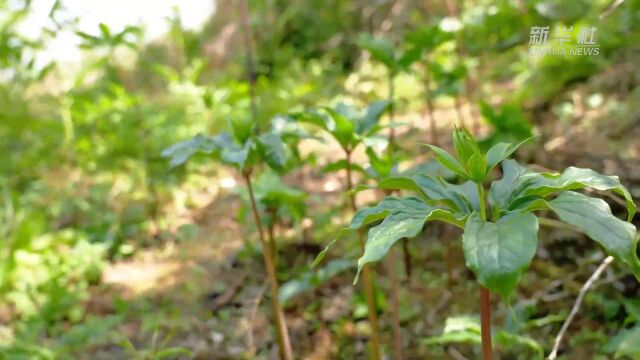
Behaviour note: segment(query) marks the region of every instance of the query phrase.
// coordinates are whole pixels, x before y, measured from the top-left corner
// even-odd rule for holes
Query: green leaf
[[[233,133],[234,137],[238,143],[243,144],[250,138],[254,131],[255,126],[255,122],[249,117],[236,117],[228,120]]]
[[[522,274],[528,267],[536,252],[537,242],[538,222],[536,217],[530,213],[515,212],[509,213],[495,223],[484,221],[476,211],[467,220],[463,235],[463,248],[465,256],[466,264],[476,275],[479,283],[494,292],[498,293],[506,299],[515,288]]]
[[[628,222],[632,219],[636,211],[636,207],[629,192],[621,183],[617,176],[608,176],[600,174],[593,170],[574,167],[568,167],[561,175],[556,174],[542,173],[540,178],[536,178],[531,184],[526,187],[523,195],[534,195],[545,196],[560,191],[581,189],[586,187],[590,187],[600,191],[611,190],[621,195],[625,198],[628,212]]]
[[[470,179],[476,183],[481,183],[485,179],[486,175],[487,161],[482,154],[478,150],[478,152],[473,153],[467,162],[467,167],[469,174]]]
[[[460,185],[451,184],[439,177],[435,177],[424,174],[417,174],[410,177],[392,177],[381,180],[378,184],[378,188],[390,190],[408,190],[420,195],[423,200],[428,204],[432,205],[441,204],[461,214],[468,214],[475,210],[479,210],[479,200],[475,185],[472,181],[468,181]]]
[[[609,353],[614,353],[615,359],[622,358],[626,356],[636,356],[640,355],[640,338],[640,325],[630,329],[624,329],[614,336],[610,338],[608,343],[603,348],[604,352]]]
[[[351,221],[349,228],[353,230],[359,229],[369,224],[385,218],[393,210],[406,207],[409,208],[418,208],[424,206],[424,201],[418,198],[412,197],[400,198],[393,196],[388,196],[374,206],[360,208],[354,215]]]
[[[282,304],[284,305],[292,299],[297,296],[304,293],[309,292],[319,287],[338,275],[354,267],[353,262],[349,260],[341,259],[337,259],[329,262],[326,266],[315,271],[306,272],[287,282],[282,285],[279,290],[279,298]]]
[[[355,128],[354,123],[342,114],[334,109],[325,106],[324,110],[330,115],[332,122],[331,127],[329,127],[330,132],[338,142],[344,149],[351,149],[354,144],[355,138]]]
[[[387,100],[380,100],[372,103],[366,107],[364,114],[357,122],[357,132],[362,135],[368,134],[371,129],[378,123],[381,117],[391,106],[391,102]]]
[[[453,213],[444,209],[432,207],[420,202],[415,201],[414,207],[406,206],[392,211],[385,219],[382,223],[370,229],[368,234],[364,252],[358,261],[358,273],[354,281],[354,284],[358,281],[358,276],[364,265],[370,262],[378,261],[384,257],[395,242],[403,238],[410,238],[414,237],[420,233],[425,223],[431,220],[438,220],[461,226],[463,221],[455,217]]]
[[[602,191],[611,190],[625,197],[629,222],[637,210],[629,191],[620,183],[618,176],[606,176],[589,169],[569,167],[562,174],[536,173],[520,165],[515,160],[507,160],[502,163],[503,169],[503,179],[493,182],[489,194],[489,201],[492,206],[504,210],[513,210],[518,205],[559,192],[567,190],[575,190],[590,187]]]
[[[182,347],[170,347],[172,348],[163,349],[155,353],[154,357],[155,359],[159,359],[176,358],[181,355],[184,356],[190,357],[194,354],[190,350]]]
[[[191,139],[182,141],[171,146],[163,150],[161,154],[164,157],[170,159],[170,166],[175,167],[181,165],[191,158],[194,154],[201,153],[210,154],[222,147],[233,144],[231,137],[228,133],[223,133],[216,137],[212,137],[199,134]]]
[[[432,145],[427,145],[431,150],[435,152],[435,157],[438,162],[445,167],[449,169],[460,176],[464,178],[468,178],[466,171],[460,163],[450,154],[444,150],[436,146]]]
[[[326,256],[326,255],[330,249],[338,240],[343,234],[343,233],[351,231],[351,229],[347,228],[342,228],[338,233],[334,239],[330,242],[327,245],[316,257],[310,266],[312,268],[317,266]]]
[[[496,165],[510,156],[520,147],[533,138],[534,137],[530,137],[526,139],[515,145],[508,143],[500,143],[496,144],[489,149],[486,155],[487,162],[487,166],[486,173],[490,173]]]
[[[422,190],[413,177],[407,177],[399,176],[397,177],[391,177],[383,179],[378,182],[378,188],[386,190],[406,190],[414,192],[418,194],[426,200],[431,201]]]
[[[442,345],[454,343],[481,344],[481,329],[479,321],[476,317],[468,316],[458,316],[456,317],[450,317],[445,320],[445,326],[442,335],[426,338],[421,342],[425,345]]]
[[[110,29],[107,25],[103,23],[99,23],[99,28],[104,39],[108,39],[111,37],[111,33]]]
[[[272,168],[279,171],[283,170],[285,167],[287,159],[286,154],[286,147],[282,140],[278,135],[271,133],[266,133],[259,136],[257,140],[258,150],[262,159]]]
[[[379,157],[371,147],[367,147],[366,152],[371,166],[370,170],[377,179],[385,178],[390,176],[394,170],[396,163],[391,157],[383,155]]]
[[[582,229],[590,238],[601,244],[610,255],[630,266],[636,276],[640,279],[640,264],[636,252],[637,243],[635,226],[617,218],[612,214],[608,204],[601,199],[593,198],[571,191],[566,191],[556,198],[548,202],[549,208],[555,212],[561,220]]]
[[[517,163],[515,160],[505,160],[502,164],[503,176],[500,180],[494,181],[491,185],[488,199],[492,207],[504,210],[514,208],[509,206],[515,199],[523,189],[523,185],[529,182],[530,180],[538,175]]]
[[[226,147],[222,148],[220,158],[223,163],[229,165],[236,167],[241,170],[245,169],[251,165],[256,161],[255,148],[255,143],[249,139],[242,147],[234,143],[230,144]]]
[[[329,119],[324,115],[312,110],[313,111],[293,113],[289,115],[291,118],[299,122],[312,124],[319,127],[325,131],[329,131]]]
[[[347,161],[344,159],[342,159],[337,161],[330,163],[324,166],[321,170],[322,173],[331,173],[340,171],[345,170],[347,166]],[[350,165],[352,171],[356,171],[363,174],[368,176],[367,171],[358,164],[351,163]]]
[[[384,64],[388,68],[393,69],[395,66],[395,59],[393,47],[391,45],[386,39],[382,38],[375,38],[368,34],[364,34],[358,38],[357,43],[360,47],[368,51],[375,60],[379,61]]]

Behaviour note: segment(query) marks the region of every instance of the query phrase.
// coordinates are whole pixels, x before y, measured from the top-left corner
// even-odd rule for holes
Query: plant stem
[[[362,270],[362,276],[365,299],[367,304],[368,314],[371,330],[371,358],[374,360],[378,360],[382,359],[381,357],[379,335],[378,330],[377,311],[372,280],[373,276],[370,272],[370,267],[366,264]],[[347,180],[347,190],[349,191],[349,195],[351,208],[354,213],[357,211],[356,198],[355,193],[350,192],[353,188],[353,183],[351,167],[351,150],[345,149],[346,170]],[[358,233],[358,235],[362,253],[364,253],[365,243],[365,237],[362,228]]]
[[[482,344],[483,360],[492,360],[491,327],[491,315],[490,298],[490,294],[489,290],[480,285],[481,316],[481,332]]]
[[[293,356],[284,314],[279,301],[279,286],[276,274],[274,255],[271,250],[271,246],[267,241],[262,226],[254,195],[250,174],[249,172],[244,172],[244,177],[247,185],[253,214],[262,248],[263,259],[268,278],[270,283],[272,302],[275,320],[276,334],[281,360],[292,360]]]
[[[481,318],[481,334],[482,344],[483,360],[492,360],[491,318],[490,295],[489,290],[482,286],[480,286],[480,296]],[[482,219],[486,222],[487,218],[484,189],[482,183],[476,183],[480,202],[480,211]]]
[[[425,91],[426,109],[429,119],[429,124],[431,139],[431,144],[438,145],[438,137],[433,103],[431,96],[429,71],[428,66],[428,62],[425,62],[425,74],[424,85]]]
[[[256,101],[257,97],[256,92],[256,75],[253,57],[253,50],[251,33],[251,29],[249,21],[249,0],[241,1],[240,8],[243,30],[243,41],[245,46],[246,56],[246,62],[247,76],[249,84],[250,98],[250,102],[252,117],[255,122],[258,118],[257,107]]]
[[[399,292],[396,261],[397,253],[393,247],[389,251],[387,258],[388,276],[390,285],[391,299],[391,307],[392,327],[394,359],[400,360],[404,359],[403,352],[400,318]],[[403,246],[405,265],[405,269],[410,275],[410,255],[408,251],[408,239],[403,237]],[[384,195],[389,196],[394,192],[390,190],[386,190]]]
[[[409,240],[405,237],[402,241],[403,253],[403,257],[405,268],[405,273],[408,280],[410,280],[412,276],[412,261],[411,254],[409,248]]]
[[[388,80],[388,101],[390,102],[389,115],[389,121],[392,126],[394,121],[395,113],[395,105],[394,101],[395,93],[394,83],[395,73],[389,69]],[[393,148],[395,135],[395,128],[391,126],[388,141],[389,142],[387,150],[390,156],[394,150]]]
[[[392,322],[393,342],[394,360],[403,360],[403,352],[400,319],[399,308],[400,310],[399,299],[399,295],[398,280],[396,274],[396,256],[397,254],[392,247],[387,255],[388,263],[388,276],[391,287],[391,308]]]

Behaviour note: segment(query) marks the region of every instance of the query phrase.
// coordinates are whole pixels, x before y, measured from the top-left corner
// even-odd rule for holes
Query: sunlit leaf
[[[608,204],[603,200],[589,197],[579,193],[568,191],[562,193],[556,198],[548,202],[550,209],[554,211],[561,220],[582,229],[589,237],[602,245],[608,253],[629,266],[640,280],[640,264],[636,252],[637,243],[635,226],[617,218],[612,214]]]
[[[378,261],[384,257],[395,242],[403,238],[412,238],[419,234],[422,230],[425,223],[431,220],[438,220],[461,226],[463,221],[459,219],[451,212],[444,209],[432,207],[420,202],[416,201],[411,208],[407,206],[393,211],[388,215],[382,223],[370,229],[367,238],[363,255],[358,260],[358,275],[366,263]],[[354,283],[359,279],[357,274]]]

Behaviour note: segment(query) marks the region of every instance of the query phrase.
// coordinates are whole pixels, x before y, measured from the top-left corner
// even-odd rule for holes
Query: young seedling
[[[352,173],[355,167],[352,161],[353,151],[360,145],[379,132],[383,128],[378,123],[381,116],[390,106],[389,101],[376,101],[360,112],[354,108],[344,104],[340,104],[334,108],[326,107],[318,111],[292,114],[293,118],[316,125],[329,134],[337,141],[344,153],[344,158],[330,165],[331,170],[335,171],[344,169],[346,173],[346,187],[352,211],[357,212],[356,197]],[[371,355],[373,359],[381,359],[377,318],[377,307],[375,302],[372,276],[368,267],[361,268],[363,276],[364,293],[367,304],[368,314],[371,330]],[[363,252],[365,247],[364,231],[359,231],[359,239]]]
[[[359,230],[370,224],[381,222],[369,230],[364,252],[357,262],[360,270],[367,264],[382,259],[396,241],[406,237],[411,238],[421,233],[426,222],[436,220],[451,224],[463,229],[463,248],[466,264],[476,275],[480,287],[481,331],[483,359],[492,359],[489,297],[491,290],[506,299],[513,291],[535,255],[538,239],[538,218],[534,215],[535,211],[550,210],[558,216],[559,220],[582,230],[586,235],[600,244],[608,254],[629,267],[640,280],[640,264],[636,252],[636,227],[629,222],[635,214],[636,207],[629,193],[616,176],[606,176],[589,169],[570,167],[561,173],[536,173],[507,158],[517,150],[524,142],[518,144],[498,143],[483,154],[472,135],[465,129],[457,129],[452,133],[456,157],[441,148],[430,146],[438,162],[467,181],[461,184],[451,184],[440,178],[421,173],[408,177],[394,177],[379,181],[378,187],[384,189],[408,190],[415,192],[417,196],[401,197],[389,196],[376,205],[357,210],[348,229]],[[625,198],[628,215],[626,222],[615,217],[606,202],[574,191],[588,187],[602,191],[613,191]],[[491,181],[493,169],[502,164],[502,179],[491,182],[487,196],[483,183]],[[318,261],[327,252],[326,248],[319,256]]]
[[[176,144],[164,150],[162,155],[170,159],[170,166],[175,167],[184,163],[197,153],[210,154],[227,166],[231,166],[238,170],[246,182],[250,203],[262,249],[264,264],[271,290],[273,308],[275,320],[276,334],[281,359],[289,360],[293,358],[284,314],[279,301],[279,286],[276,274],[275,256],[265,234],[252,183],[252,174],[259,164],[264,163],[275,170],[284,171],[287,166],[287,149],[280,135],[272,132],[256,135],[253,122],[248,119],[236,119],[230,122],[233,134],[223,133],[214,137],[199,134],[193,138]]]

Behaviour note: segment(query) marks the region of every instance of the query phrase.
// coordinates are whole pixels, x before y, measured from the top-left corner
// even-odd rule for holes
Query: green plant
[[[395,93],[394,80],[398,73],[408,70],[412,64],[420,58],[422,52],[421,48],[410,43],[407,48],[400,50],[395,50],[389,41],[383,38],[377,38],[367,34],[363,34],[358,39],[358,45],[369,52],[372,58],[383,64],[387,68],[388,80],[388,91],[387,100],[389,103],[389,120],[393,124],[395,111]],[[393,142],[395,134],[395,130],[392,126],[389,133],[389,152],[393,151]]]
[[[275,321],[276,332],[280,354],[283,359],[292,359],[291,347],[284,315],[278,298],[279,288],[275,267],[276,256],[271,247],[264,232],[260,213],[258,209],[256,198],[252,182],[252,175],[259,164],[264,163],[275,170],[282,171],[287,170],[287,148],[280,135],[272,132],[257,134],[253,122],[247,118],[237,118],[230,121],[232,134],[225,132],[213,137],[199,134],[192,138],[176,144],[164,150],[162,155],[170,159],[170,166],[176,166],[181,165],[194,155],[200,153],[210,154],[223,163],[238,170],[246,182],[250,203],[262,250],[264,264],[270,284]]]
[[[255,197],[258,209],[260,211],[263,224],[267,230],[268,239],[272,254],[277,254],[275,230],[278,225],[285,221],[291,224],[300,223],[306,212],[306,203],[307,193],[288,186],[281,181],[277,174],[270,172],[262,174],[256,179],[254,187]],[[242,194],[245,199],[249,200],[248,192]],[[246,210],[244,207],[240,209],[241,214],[245,214]]]
[[[634,225],[616,218],[604,200],[589,197],[574,191],[588,187],[603,191],[610,190],[625,197],[629,222],[635,213],[636,207],[628,191],[615,176],[606,176],[589,169],[570,167],[560,174],[534,172],[507,158],[525,142],[517,144],[499,143],[483,154],[472,135],[465,128],[453,130],[453,141],[456,157],[438,147],[430,146],[437,161],[467,181],[459,185],[448,183],[444,179],[421,173],[408,177],[391,177],[378,182],[378,187],[382,189],[407,190],[415,192],[419,196],[401,197],[388,196],[375,206],[363,208],[356,212],[348,229],[361,231],[367,226],[380,222],[369,229],[364,253],[358,260],[359,271],[369,263],[382,259],[396,241],[406,237],[411,238],[421,233],[426,222],[438,220],[463,229],[463,247],[466,264],[476,275],[481,291],[481,322],[484,359],[491,359],[491,345],[489,291],[496,292],[506,299],[511,294],[535,254],[538,240],[538,220],[534,212],[540,210],[551,210],[564,222],[581,229],[591,238],[603,246],[604,250],[629,267],[640,279],[640,265],[636,253],[636,229]],[[491,182],[487,196],[483,184],[491,180],[493,169],[502,163],[502,179]],[[326,248],[316,260],[321,260],[327,250]]]
[[[333,171],[344,169],[346,173],[346,187],[349,197],[352,212],[357,212],[356,196],[352,174],[355,167],[351,158],[354,149],[361,144],[369,141],[382,127],[378,123],[381,116],[390,106],[389,101],[378,101],[371,104],[364,109],[359,111],[352,107],[341,103],[334,108],[326,107],[321,109],[324,112],[314,111],[293,114],[292,116],[300,121],[314,124],[329,134],[338,142],[344,153],[344,158],[330,165]],[[371,328],[371,354],[374,359],[381,359],[377,323],[377,309],[374,295],[373,280],[368,268],[365,267],[363,271],[364,292],[368,310],[368,315]],[[363,252],[365,247],[364,233],[359,231],[359,239]]]
[[[621,330],[609,339],[608,343],[604,346],[603,350],[605,353],[614,354],[614,358],[617,359],[625,356],[634,359],[640,359],[640,343],[638,343],[638,339],[640,336],[640,300],[636,299],[625,299],[623,302],[624,307],[628,315],[625,323],[633,325],[632,326]]]

